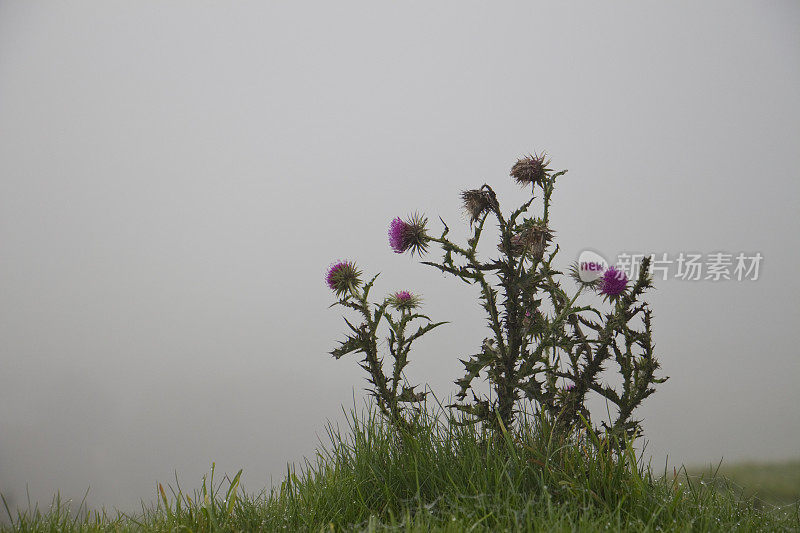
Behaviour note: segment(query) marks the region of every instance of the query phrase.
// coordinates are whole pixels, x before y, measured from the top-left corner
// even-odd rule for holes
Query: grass
[[[744,462],[728,465],[724,463],[711,466],[705,469],[696,468],[689,471],[696,475],[701,475],[707,478],[711,474],[715,479],[716,485],[719,489],[737,494],[773,505],[787,505],[796,503],[800,501],[800,460],[785,461],[768,463],[752,462]]]
[[[424,416],[414,437],[400,437],[371,413],[352,413],[345,431],[329,426],[330,445],[300,467],[288,469],[282,484],[257,494],[244,494],[239,487],[239,475],[220,477],[213,469],[200,488],[188,494],[179,485],[159,487],[157,502],[144,507],[135,515],[110,515],[80,508],[74,511],[56,498],[47,510],[35,508],[13,514],[11,531],[406,531],[800,531],[800,508],[797,504],[778,507],[760,504],[758,500],[715,488],[715,482],[677,475],[654,475],[629,449],[619,456],[607,451],[595,435],[584,433],[583,438],[567,442],[556,439],[544,420],[529,418],[520,431],[497,439],[472,428],[452,424],[432,416]]]

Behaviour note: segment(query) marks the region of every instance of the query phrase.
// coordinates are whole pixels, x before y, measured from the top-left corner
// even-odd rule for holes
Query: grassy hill
[[[514,434],[495,438],[470,428],[426,418],[413,436],[400,436],[370,414],[352,417],[344,431],[329,427],[331,445],[302,467],[289,468],[282,484],[259,494],[243,494],[239,487],[239,475],[225,476],[213,471],[201,487],[190,494],[178,487],[160,486],[156,502],[132,516],[73,509],[55,499],[49,509],[32,509],[12,515],[13,523],[4,530],[23,531],[371,531],[631,531],[800,531],[800,506],[775,507],[733,491],[717,490],[719,482],[695,477],[654,475],[638,460],[630,448],[621,454],[611,453],[591,434],[568,441],[560,440],[542,422],[532,421]],[[739,483],[751,483],[758,494],[793,499],[796,481],[775,483],[770,468],[748,466],[724,471]],[[785,473],[787,467],[775,467],[774,473]]]
[[[715,486],[726,491],[745,498],[754,498],[773,505],[786,505],[800,502],[800,459],[786,461],[765,463],[761,462],[745,462],[728,464],[724,462],[720,465],[712,465],[706,468],[694,468],[689,470],[690,475],[706,478],[713,477],[716,472]]]

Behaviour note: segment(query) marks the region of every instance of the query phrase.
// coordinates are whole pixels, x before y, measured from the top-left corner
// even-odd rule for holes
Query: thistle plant
[[[572,271],[577,287],[570,292],[563,285],[564,275],[553,266],[559,246],[552,246],[554,234],[549,225],[551,200],[557,179],[566,174],[566,170],[552,171],[549,161],[544,154],[522,157],[513,166],[509,175],[525,188],[530,187],[532,197],[508,215],[503,212],[494,190],[487,184],[462,192],[461,197],[470,224],[471,236],[464,245],[452,242],[446,222],[439,237],[428,234],[425,218],[417,214],[405,220],[394,218],[389,231],[390,247],[398,253],[424,254],[433,243],[442,249],[442,260],[422,262],[477,288],[490,330],[478,352],[462,360],[466,374],[455,382],[459,387],[454,407],[467,414],[467,420],[497,428],[512,428],[521,401],[528,401],[555,421],[558,427],[567,432],[592,418],[585,405],[588,393],[597,393],[616,407],[614,417],[601,425],[607,434],[618,437],[634,435],[641,427],[631,414],[654,390],[653,386],[666,380],[655,376],[659,365],[655,357],[651,326],[652,312],[641,298],[651,286],[648,261],[643,261],[638,278],[632,283],[614,267],[607,269],[602,278],[593,282],[582,282],[573,264]],[[496,220],[499,236],[498,257],[483,259],[477,249],[489,218]],[[601,374],[615,364],[623,385],[615,387],[603,380]],[[480,375],[490,382],[491,395],[479,396],[473,384]],[[529,214],[538,193],[542,195],[540,216]],[[590,302],[577,303],[582,296]]]
[[[351,353],[364,354],[359,364],[368,374],[369,390],[382,414],[397,428],[407,430],[413,427],[413,418],[419,411],[419,405],[425,398],[427,392],[416,390],[417,386],[408,384],[403,373],[409,362],[409,355],[413,342],[445,322],[433,322],[425,315],[418,312],[421,302],[420,296],[404,290],[391,294],[378,303],[369,303],[369,294],[378,276],[374,275],[365,285],[361,278],[362,273],[352,261],[339,261],[330,266],[326,278],[326,283],[338,299],[332,306],[340,305],[355,310],[360,317],[360,323],[344,318],[350,332],[331,353],[337,359]],[[387,375],[384,365],[385,354],[381,353],[383,334],[391,361],[391,373]]]
[[[460,193],[472,236],[462,245],[450,239],[446,222],[439,236],[428,233],[427,218],[418,214],[391,220],[388,233],[389,247],[395,252],[423,256],[433,244],[442,250],[441,260],[422,262],[479,289],[479,301],[486,314],[489,333],[476,353],[461,359],[466,374],[455,382],[459,387],[453,407],[463,412],[466,423],[480,423],[497,431],[512,428],[523,401],[531,403],[536,411],[552,419],[556,428],[566,434],[593,422],[585,401],[590,394],[597,394],[613,407],[611,417],[595,429],[605,432],[612,442],[622,442],[640,432],[640,421],[633,419],[633,412],[665,379],[655,375],[659,367],[652,338],[652,311],[642,298],[652,286],[648,259],[643,260],[637,280],[632,280],[614,267],[607,268],[599,279],[584,281],[579,274],[578,265],[572,265],[568,276],[555,268],[554,261],[558,251],[550,224],[551,201],[557,180],[568,171],[553,171],[545,154],[524,156],[512,166],[510,176],[523,187],[530,188],[530,198],[510,213],[504,213],[493,189],[487,184]],[[357,311],[363,318],[358,326],[345,319],[351,333],[332,353],[337,359],[352,352],[365,354],[360,366],[367,370],[371,391],[381,412],[397,427],[410,427],[409,411],[417,411],[426,394],[417,392],[402,376],[413,341],[442,324],[418,313],[419,297],[407,291],[396,292],[379,303],[371,304],[367,299],[376,277],[362,285],[359,269],[351,262],[338,262],[329,269],[327,281],[341,305]],[[484,258],[477,250],[489,218],[498,224],[497,257]],[[385,374],[383,358],[379,352],[379,327],[384,319],[388,328],[387,347],[392,360],[392,374]],[[489,380],[490,395],[479,394],[475,384],[478,378]],[[538,193],[541,199],[539,214],[531,213]],[[419,320],[417,332],[408,335],[407,328]],[[619,378],[611,380],[607,372],[616,370]],[[572,279],[575,287],[566,287],[563,281]]]

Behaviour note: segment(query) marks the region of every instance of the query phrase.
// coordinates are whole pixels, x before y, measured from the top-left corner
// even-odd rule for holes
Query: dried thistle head
[[[463,207],[464,209],[470,217],[470,222],[473,223],[477,222],[481,216],[490,210],[492,206],[492,199],[490,194],[488,191],[481,189],[474,189],[470,190],[466,190],[462,192]]]
[[[545,153],[540,155],[534,154],[519,159],[512,167],[510,174],[520,185],[539,185],[543,187],[549,170],[547,166],[550,162]]]
[[[552,241],[554,234],[542,221],[529,219],[524,222],[521,230],[510,238],[511,248],[510,252],[515,256],[520,255],[527,251],[536,259],[541,259],[548,244]]]

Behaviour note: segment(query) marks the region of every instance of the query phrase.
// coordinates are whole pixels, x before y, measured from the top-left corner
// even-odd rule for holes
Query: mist
[[[323,3],[90,1],[50,2],[0,1],[0,490],[13,505],[47,501],[56,493],[97,506],[130,510],[154,498],[157,481],[196,487],[213,462],[222,473],[244,469],[243,484],[249,492],[268,487],[325,442],[325,423],[342,423],[342,410],[363,404],[365,381],[355,361],[328,356],[345,327],[324,282],[325,268],[336,259],[353,259],[368,272],[381,272],[376,291],[412,289],[422,294],[429,315],[450,322],[420,341],[408,374],[446,399],[463,370],[457,358],[474,352],[486,335],[476,293],[407,257],[392,253],[385,238],[389,220],[416,211],[426,213],[437,232],[440,215],[458,236],[466,233],[458,192],[490,182],[508,209],[526,197],[507,175],[515,159],[529,152],[547,150],[554,168],[570,169],[555,192],[552,219],[564,269],[589,247],[613,261],[620,252],[763,254],[759,280],[658,280],[651,296],[657,352],[668,380],[639,410],[654,465],[796,458],[800,439],[800,364],[794,332],[800,318],[797,204],[800,200],[800,5],[795,2],[613,3],[351,2]]]

